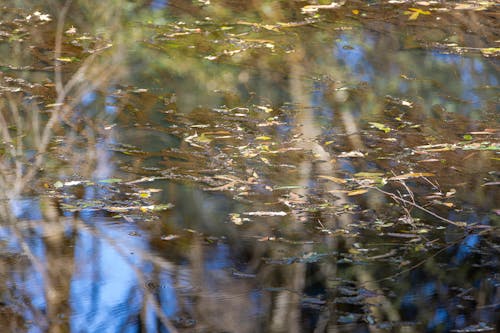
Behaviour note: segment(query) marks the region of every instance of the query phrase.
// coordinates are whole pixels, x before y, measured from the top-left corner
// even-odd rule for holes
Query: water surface
[[[0,328],[6,332],[495,332],[499,328],[499,231],[498,49],[494,48],[499,29],[493,24],[497,6],[485,3],[482,8],[467,4],[419,5],[417,9],[403,4],[349,2],[337,8],[306,7],[309,3],[260,2],[256,3],[157,1],[103,8],[99,15],[79,1],[70,5],[64,18],[61,51],[57,51],[57,12],[25,5],[18,9],[5,8],[1,49],[2,148],[2,222],[0,226],[1,293]]]

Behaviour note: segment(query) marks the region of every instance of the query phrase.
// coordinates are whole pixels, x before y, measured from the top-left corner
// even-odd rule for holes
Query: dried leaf
[[[436,175],[432,173],[427,173],[419,172],[417,173],[408,173],[404,174],[389,178],[389,180],[404,180],[412,178],[425,177],[431,177]]]
[[[346,183],[347,181],[343,179],[335,177],[323,175],[321,175],[317,177],[319,178],[326,179],[335,183],[342,184]]]
[[[255,211],[253,212],[247,212],[243,213],[244,215],[253,216],[286,216],[287,214],[286,212],[282,211]]]
[[[354,158],[360,158],[365,157],[363,153],[359,151],[352,151],[348,152],[343,152],[337,157],[343,158],[347,157]]]
[[[354,196],[363,194],[369,191],[366,189],[357,189],[355,190],[354,190],[347,192],[347,195],[350,196]]]
[[[354,177],[359,178],[379,178],[385,175],[383,174],[385,173],[371,172],[360,172],[355,174],[354,173]]]

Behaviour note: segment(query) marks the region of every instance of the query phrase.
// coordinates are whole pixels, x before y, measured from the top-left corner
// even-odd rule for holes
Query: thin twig
[[[396,201],[402,202],[417,208],[426,213],[448,224],[455,225],[453,226],[459,227],[463,227],[462,225],[458,223],[445,218],[427,209],[416,203],[409,201],[394,194],[390,192],[385,191],[377,187],[370,187],[368,188],[376,190],[384,194],[389,196]]]

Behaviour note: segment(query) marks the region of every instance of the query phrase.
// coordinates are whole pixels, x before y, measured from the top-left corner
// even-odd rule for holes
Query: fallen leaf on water
[[[468,10],[481,11],[487,9],[489,6],[494,4],[494,2],[485,1],[484,0],[482,4],[481,1],[477,1],[477,3],[465,3],[457,4],[454,9],[457,10]]]
[[[335,9],[340,7],[342,5],[334,2],[328,5],[308,5],[301,8],[302,13],[314,13],[318,11],[320,9]]]
[[[350,196],[354,196],[363,194],[369,191],[366,189],[357,189],[355,190],[354,190],[347,192],[347,195]]]
[[[108,179],[104,179],[99,181],[101,183],[111,184],[112,183],[117,183],[122,182],[122,179],[116,178],[112,178]]]
[[[354,158],[360,158],[364,157],[364,154],[362,152],[358,151],[351,151],[349,152],[343,152],[337,157],[343,158],[347,157]]]
[[[335,183],[342,184],[346,183],[346,180],[339,178],[330,176],[322,175],[321,175],[317,177],[320,178],[325,179],[331,181]]]
[[[392,129],[382,123],[374,122],[369,122],[369,123],[372,127],[382,131],[386,133],[390,132],[391,130]]]
[[[409,8],[409,11],[405,11],[404,13],[405,15],[409,15],[409,20],[416,20],[421,14],[424,15],[430,15],[431,13],[430,11],[426,11],[421,9],[415,8]]]
[[[204,133],[203,133],[199,136],[194,138],[195,141],[203,143],[209,143],[213,140],[211,138],[207,137],[208,136]]]
[[[161,240],[166,241],[173,240],[180,237],[181,236],[171,234],[169,235],[167,235],[161,236]]]
[[[253,216],[286,216],[287,214],[286,212],[282,211],[255,211],[253,212],[247,212],[243,213],[244,215]]]
[[[273,109],[266,106],[257,106],[257,110],[258,109],[267,113],[271,113],[273,110]]]
[[[487,57],[492,56],[496,56],[500,55],[500,48],[496,47],[497,48],[484,48],[480,49],[480,51],[483,55]]]
[[[417,172],[419,173],[408,173],[404,174],[389,178],[389,180],[404,180],[412,178],[425,177],[431,177],[436,175],[432,173]]]
[[[55,60],[57,60],[61,62],[66,62],[66,63],[78,61],[78,59],[74,57],[59,57]]]
[[[231,213],[233,214],[229,214],[229,215],[231,222],[232,222],[237,225],[241,225],[244,223],[242,222],[247,222],[252,221],[248,218],[242,218],[240,214],[236,213]]]
[[[378,178],[384,176],[384,173],[374,172],[359,172],[355,174],[354,173],[354,177],[359,178]]]
[[[386,235],[388,236],[402,238],[420,238],[417,234],[405,233],[397,233],[393,232],[391,233],[387,233]]]

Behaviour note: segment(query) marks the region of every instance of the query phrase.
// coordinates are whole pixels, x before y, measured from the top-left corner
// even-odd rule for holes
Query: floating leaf
[[[416,20],[421,14],[424,15],[430,15],[431,13],[430,11],[426,11],[418,8],[409,8],[409,11],[405,11],[404,13],[405,15],[409,15],[409,20]]]
[[[347,195],[350,196],[354,196],[363,194],[368,192],[368,190],[366,189],[358,189],[354,190],[347,192]]]
[[[492,56],[496,56],[500,55],[500,48],[498,47],[496,48],[484,48],[480,49],[481,53],[485,56],[488,57]]]
[[[369,122],[369,124],[373,127],[386,133],[387,133],[391,131],[391,128],[390,128],[385,125],[381,123],[375,122]]]
[[[161,236],[161,240],[166,241],[168,241],[176,239],[180,237],[181,236],[177,235],[169,234],[171,235],[167,235]]]
[[[500,182],[488,182],[486,183],[485,183],[481,186],[496,186],[500,185]]]
[[[365,157],[363,153],[359,151],[351,151],[349,152],[342,152],[338,157],[340,158],[344,158],[348,157],[353,158],[360,158]]]
[[[286,212],[282,211],[255,211],[253,212],[247,212],[243,213],[244,215],[253,216],[286,216],[287,214]]]
[[[340,7],[342,5],[334,2],[330,3],[332,4],[326,5],[308,5],[301,8],[302,13],[314,13],[318,11],[320,9],[335,9]]]
[[[285,185],[281,186],[277,186],[273,187],[273,190],[279,190],[296,189],[303,189],[307,188],[306,186],[298,185]]]
[[[213,140],[211,138],[207,137],[205,133],[203,133],[199,136],[194,138],[195,141],[203,143],[209,143]]]
[[[265,112],[266,113],[270,113],[274,110],[273,109],[266,106],[257,106],[257,110],[258,109]]]
[[[88,183],[88,181],[69,181],[64,183],[64,186],[74,186],[86,183]]]
[[[66,62],[66,63],[78,61],[80,59],[73,57],[60,57],[55,60],[57,60],[62,62]]]
[[[359,172],[355,174],[354,173],[354,177],[359,178],[379,178],[385,175],[383,174],[385,173],[373,172]]]
[[[417,173],[408,173],[404,174],[389,178],[389,180],[404,180],[412,178],[425,177],[431,177],[436,175],[432,173],[427,173],[419,172]]]
[[[122,179],[118,178],[109,178],[111,179],[106,179],[98,181],[101,183],[111,184],[112,183],[118,183],[123,181]]]
[[[335,177],[323,175],[319,175],[318,178],[326,179],[335,183],[342,184],[346,183],[347,181],[343,179]]]

